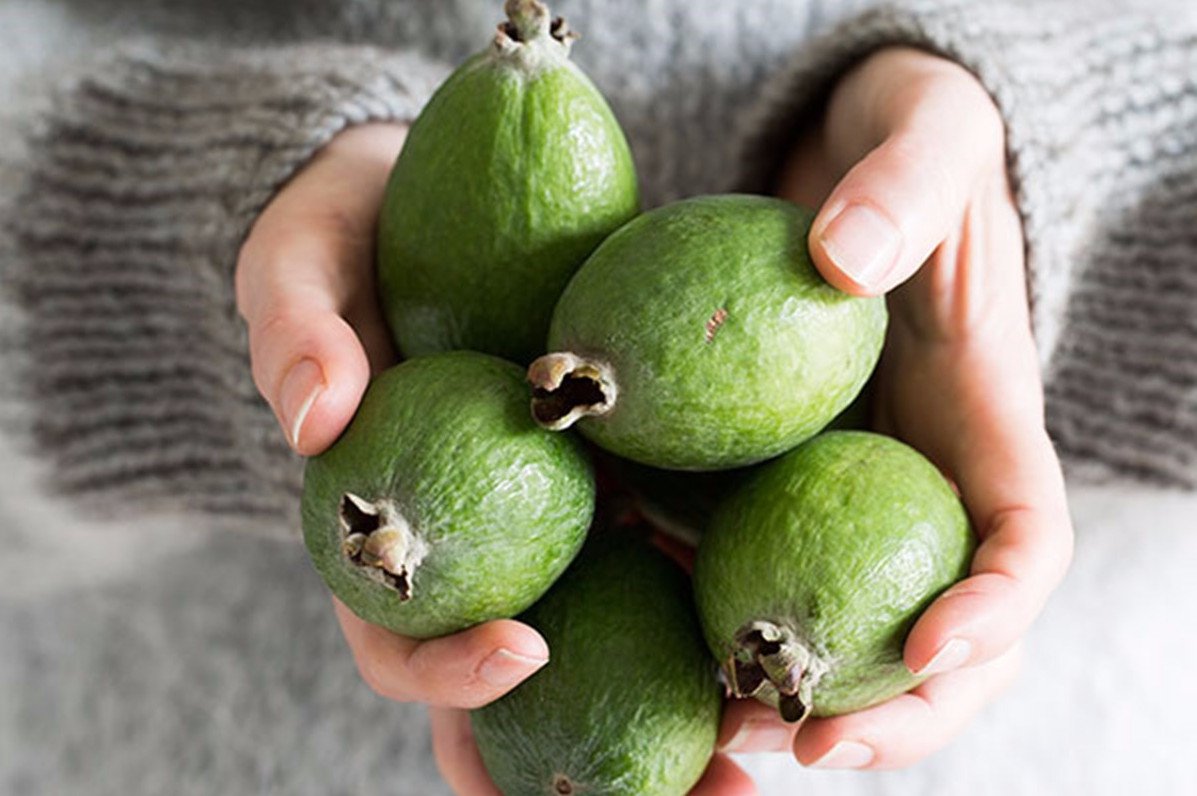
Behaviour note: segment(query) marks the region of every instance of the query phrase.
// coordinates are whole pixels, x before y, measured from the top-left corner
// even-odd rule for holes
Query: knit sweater
[[[273,17],[246,43],[221,43],[216,23],[186,11],[202,32],[189,41],[154,36],[100,57],[63,85],[31,144],[24,190],[0,207],[0,275],[12,312],[0,331],[0,347],[16,375],[1,387],[9,422],[46,461],[48,486],[104,513],[183,509],[238,526],[272,530],[294,527],[301,468],[249,376],[245,328],[233,309],[232,268],[246,231],[280,186],[340,129],[369,120],[410,121],[453,63],[485,44],[500,12],[498,0],[448,3],[312,0],[292,5],[289,27]],[[1128,479],[1188,488],[1197,486],[1197,24],[1193,3],[1161,0],[1141,9],[1080,0],[1046,2],[931,0],[865,7],[863,3],[748,2],[721,4],[564,0],[558,7],[584,35],[574,56],[609,97],[633,147],[648,206],[703,191],[764,187],[798,121],[812,117],[839,75],[875,49],[892,44],[916,45],[960,62],[975,73],[996,100],[1006,122],[1009,166],[1025,233],[1033,320],[1046,385],[1049,430],[1073,478]],[[832,14],[845,19],[828,31]]]

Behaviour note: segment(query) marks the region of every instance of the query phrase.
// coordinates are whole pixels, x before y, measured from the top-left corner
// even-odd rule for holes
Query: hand
[[[1006,175],[1003,126],[998,111],[979,82],[961,66],[919,51],[895,48],[879,51],[852,70],[835,88],[820,126],[803,136],[781,173],[779,195],[820,210],[808,239],[815,263],[828,282],[855,296],[889,293],[891,324],[874,385],[873,421],[877,429],[908,442],[934,461],[958,487],[980,540],[969,576],[942,595],[922,614],[905,641],[904,661],[911,670],[935,675],[910,693],[851,715],[807,721],[795,735],[751,704],[729,708],[723,739],[730,749],[786,748],[806,765],[883,769],[911,764],[947,743],[1013,676],[1018,666],[1020,640],[1065,572],[1071,557],[1072,533],[1059,464],[1044,428],[1043,394],[1027,304],[1021,226]]]
[[[253,375],[258,388],[275,413],[291,447],[308,457],[322,452],[340,435],[354,414],[371,375],[397,361],[377,299],[374,280],[375,225],[389,171],[403,143],[405,128],[377,123],[355,127],[340,134],[280,191],[256,222],[241,250],[236,273],[237,307],[248,324]],[[510,620],[489,622],[450,636],[423,641],[406,638],[362,621],[334,597],[334,610],[363,679],[378,694],[401,702],[416,701],[432,705],[434,750],[444,778],[463,796],[498,793],[485,770],[470,731],[467,711],[495,700],[547,663],[549,652],[543,639],[532,627]],[[724,756],[717,756],[694,793],[699,796],[749,796],[755,792],[748,777]]]
[[[337,136],[274,197],[253,226],[241,250],[235,276],[238,309],[248,325],[252,373],[259,391],[273,409],[292,448],[308,457],[322,452],[340,435],[354,414],[371,375],[395,363],[396,357],[375,291],[374,256],[376,221],[389,172],[403,142],[407,129],[398,125],[372,124],[350,128]]]
[[[291,446],[302,455],[318,455],[338,437],[355,413],[370,376],[396,360],[374,289],[374,231],[387,176],[403,141],[405,128],[377,123],[343,131],[279,192],[256,222],[241,251],[236,271],[237,306],[248,324],[253,375],[259,390],[273,409]],[[500,697],[548,661],[548,647],[536,630],[512,620],[489,622],[451,636],[423,641],[403,637],[362,621],[334,598],[336,614],[364,681],[380,695],[400,701],[417,701],[445,707],[474,708]],[[476,770],[445,772],[448,776],[475,780],[486,773],[473,761]]]

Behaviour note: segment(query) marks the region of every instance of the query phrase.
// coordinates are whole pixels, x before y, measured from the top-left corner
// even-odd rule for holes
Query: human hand
[[[889,293],[890,327],[874,384],[872,414],[875,428],[912,444],[936,463],[957,486],[980,539],[969,577],[947,590],[920,616],[904,643],[904,662],[914,672],[933,675],[913,691],[874,707],[839,717],[810,719],[795,734],[761,706],[745,702],[728,708],[722,739],[726,750],[790,749],[806,766],[888,768],[911,764],[946,744],[1018,671],[1020,640],[1067,569],[1072,549],[1072,532],[1059,463],[1044,428],[1043,394],[1028,311],[1021,226],[1007,179],[1002,118],[981,84],[961,66],[917,50],[893,48],[874,53],[837,84],[820,125],[803,136],[783,169],[777,190],[782,197],[820,209],[809,236],[810,253],[829,283],[855,296]]]
[[[308,457],[322,452],[340,435],[354,414],[371,375],[395,363],[396,357],[375,291],[374,256],[376,221],[389,172],[406,136],[406,127],[382,123],[357,126],[339,134],[284,186],[257,219],[241,249],[235,275],[237,306],[248,327],[252,373],[259,391],[273,409],[292,448]]]
[[[248,325],[254,382],[274,411],[291,446],[302,455],[318,455],[338,437],[353,416],[371,376],[397,360],[373,287],[375,226],[388,174],[404,139],[404,127],[376,123],[343,131],[283,188],[258,219],[241,250],[236,273],[237,306]],[[400,701],[416,701],[444,707],[474,708],[494,700],[539,669],[549,659],[545,640],[531,627],[511,620],[489,622],[450,636],[422,641],[406,638],[363,621],[334,598],[335,612],[363,680],[380,695]],[[479,771],[460,771],[453,775],[478,778]]]
[[[352,418],[370,377],[395,362],[396,355],[377,300],[374,277],[375,226],[388,173],[403,143],[405,128],[380,124],[355,127],[340,134],[283,188],[258,219],[241,250],[236,273],[237,303],[249,329],[251,364],[256,385],[274,411],[291,446],[302,455],[316,455],[332,444]],[[509,619],[489,622],[449,636],[422,641],[403,637],[361,620],[334,597],[334,610],[363,680],[379,695],[402,702],[422,702],[431,705],[434,750],[444,778],[463,796],[498,793],[485,770],[470,731],[467,711],[495,700],[547,663],[549,652],[543,638],[531,627]],[[711,764],[695,796],[748,796],[755,792],[749,779],[727,758],[719,755]]]

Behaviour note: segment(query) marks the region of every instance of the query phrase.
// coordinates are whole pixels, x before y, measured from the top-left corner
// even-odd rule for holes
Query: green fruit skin
[[[806,242],[813,213],[778,199],[728,194],[687,199],[643,214],[607,239],[576,274],[557,304],[549,336],[549,349],[605,361],[613,367],[618,390],[615,406],[607,415],[580,420],[578,429],[595,443],[623,457],[660,468],[684,470],[724,469],[751,464],[783,453],[819,431],[856,396],[876,364],[884,338],[887,316],[883,298],[853,298],[826,284],[810,262]],[[727,314],[712,333],[711,320],[720,309]]]
[[[437,91],[412,126],[387,186],[379,227],[379,284],[386,317],[401,352],[409,356],[456,349],[482,350],[523,364],[542,353],[553,306],[573,273],[605,237],[639,212],[639,196],[632,156],[620,126],[600,93],[577,67],[546,44],[534,42],[537,66],[487,50],[466,61]]]
[[[699,780],[714,750],[722,706],[722,694],[695,615],[687,576],[671,561],[643,541],[592,534],[592,539],[575,563],[545,597],[519,618],[543,633],[552,654],[546,666],[506,696],[472,713],[473,731],[488,772],[505,796],[552,795],[555,776],[567,775],[575,793],[590,796],[638,794],[683,795]]]
[[[456,352],[412,359],[378,375],[371,383],[352,422],[332,447],[306,464],[302,503],[304,537],[311,559],[333,593],[362,619],[410,637],[426,638],[450,633],[491,619],[514,616],[537,600],[577,555],[594,512],[595,490],[592,468],[579,440],[539,429],[527,414],[530,392],[517,365],[474,352]],[[427,545],[427,555],[412,574],[412,598],[401,602],[396,591],[382,584],[373,568],[357,565],[343,553],[339,506],[346,491],[371,501],[389,497]]]
[[[914,621],[936,596],[967,575],[976,543],[963,505],[939,471],[918,452],[891,438],[865,431],[826,432],[765,467],[719,508],[698,548],[694,573],[695,596],[709,647],[721,662],[733,655],[735,631],[754,620],[766,620],[792,629],[829,668],[812,694],[813,715],[828,716],[859,710],[911,689],[920,681],[902,663],[903,644]]]

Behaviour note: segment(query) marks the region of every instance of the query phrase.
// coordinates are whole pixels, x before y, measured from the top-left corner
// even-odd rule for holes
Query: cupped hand
[[[319,454],[339,436],[353,416],[371,376],[397,360],[378,302],[374,277],[374,244],[377,218],[388,173],[402,145],[406,129],[397,125],[371,124],[343,131],[280,191],[255,223],[241,250],[236,273],[237,306],[248,325],[252,371],[256,385],[273,410],[291,447],[306,456]],[[430,704],[435,755],[445,780],[462,796],[497,794],[473,741],[467,710],[488,704],[513,688],[549,661],[548,645],[533,628],[513,620],[492,621],[449,636],[424,641],[406,638],[361,620],[334,597],[334,610],[363,680],[378,694],[398,701]],[[694,796],[751,796],[756,793],[748,777],[724,755],[713,759]]]
[[[291,447],[303,455],[316,455],[328,447],[342,432],[354,414],[371,375],[397,361],[373,286],[375,225],[389,171],[403,143],[405,127],[373,123],[352,128],[337,136],[277,194],[255,223],[242,248],[236,270],[237,304],[248,326],[252,370],[256,386],[272,408]],[[395,700],[422,702],[442,708],[469,709],[493,701],[543,666],[550,655],[544,640],[532,627],[510,620],[489,622],[453,635],[424,641],[406,638],[363,621],[334,598],[335,612],[363,679],[378,694]],[[469,761],[474,770],[445,773],[451,777],[485,777],[479,762]]]
[[[1059,464],[1044,427],[1043,394],[1028,309],[1021,225],[1008,180],[1003,126],[999,112],[976,77],[954,63],[917,50],[890,47],[867,58],[837,83],[819,125],[802,136],[776,184],[780,196],[820,209],[808,238],[812,257],[828,282],[855,296],[889,293],[890,327],[873,388],[873,426],[913,445],[939,466],[958,488],[980,540],[968,577],[946,591],[921,615],[905,641],[904,660],[911,671],[932,676],[911,692],[877,706],[841,717],[810,719],[796,732],[753,703],[734,704],[728,710],[721,739],[728,750],[789,749],[803,764],[829,767],[886,768],[909,765],[944,745],[1013,678],[1020,660],[1020,641],[1067,569],[1072,550],[1072,531]]]

